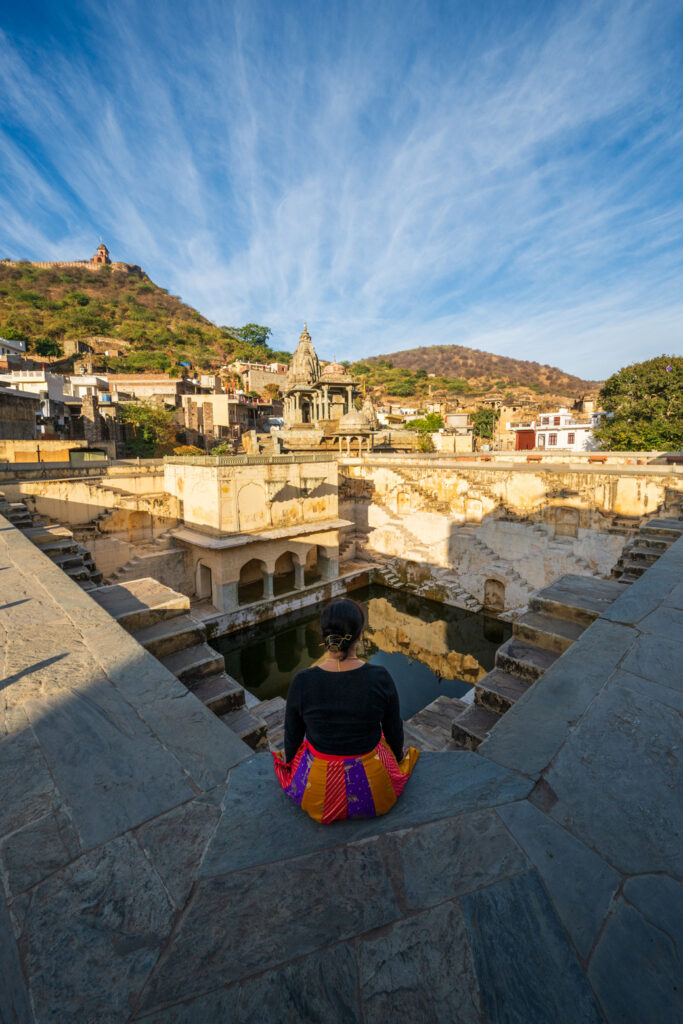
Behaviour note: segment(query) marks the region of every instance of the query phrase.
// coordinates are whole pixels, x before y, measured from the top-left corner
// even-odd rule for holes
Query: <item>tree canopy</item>
[[[272,333],[271,329],[266,326],[259,325],[255,323],[249,323],[239,328],[230,328],[231,332],[237,337],[248,344],[267,345],[268,339]]]
[[[607,379],[600,392],[600,405],[607,415],[594,433],[601,448],[615,450],[681,450],[683,446],[683,356],[662,356],[624,367]]]
[[[471,417],[473,425],[473,433],[477,437],[489,440],[493,438],[496,424],[500,414],[498,410],[491,408],[479,408]]]
[[[128,444],[134,456],[149,458],[170,454],[176,443],[175,410],[166,406],[154,405],[147,403],[121,403],[119,407],[119,414],[126,426],[126,436]]]

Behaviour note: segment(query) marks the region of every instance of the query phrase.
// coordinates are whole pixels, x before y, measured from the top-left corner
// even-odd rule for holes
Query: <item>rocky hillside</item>
[[[0,262],[0,337],[26,340],[29,351],[45,356],[58,355],[65,339],[105,336],[131,343],[127,356],[106,361],[111,371],[172,371],[182,362],[190,362],[195,369],[213,369],[237,358],[289,361],[291,353],[277,353],[262,345],[250,344],[236,337],[229,328],[216,326],[194,309],[152,282],[144,272],[136,270],[125,272],[106,266],[96,271],[71,267],[39,268],[29,263],[11,265]]]
[[[581,379],[552,366],[498,355],[457,345],[423,347],[369,358],[354,366],[355,371],[368,375],[368,383],[388,391],[397,385],[400,390],[392,392],[397,395],[415,393],[405,388],[414,388],[419,383],[432,382],[434,388],[443,388],[448,391],[469,391],[490,389],[507,390],[521,385],[539,393],[576,395],[597,390],[601,382]]]

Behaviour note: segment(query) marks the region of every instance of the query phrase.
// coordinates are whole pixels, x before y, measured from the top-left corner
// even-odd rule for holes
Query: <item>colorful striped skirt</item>
[[[419,756],[419,751],[411,747],[399,764],[383,736],[380,743],[368,754],[349,757],[319,753],[305,739],[291,763],[286,764],[278,754],[273,753],[275,772],[279,782],[286,794],[315,820],[324,824],[348,818],[369,818],[385,814],[396,802],[411,774]]]

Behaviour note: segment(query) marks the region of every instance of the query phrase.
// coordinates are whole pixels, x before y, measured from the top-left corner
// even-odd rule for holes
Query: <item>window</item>
[[[549,433],[548,438],[548,446],[557,446],[557,433]]]
[[[553,424],[557,426],[559,426],[561,421],[560,416],[554,416],[553,420]]]
[[[573,432],[569,432],[568,435],[567,440],[569,445],[571,445],[575,443],[575,433]]]
[[[549,424],[549,419],[547,416],[543,416],[541,420],[542,425],[545,426]]]

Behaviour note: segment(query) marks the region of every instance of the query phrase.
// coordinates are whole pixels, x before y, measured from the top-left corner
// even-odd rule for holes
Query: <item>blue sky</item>
[[[275,346],[292,349],[305,319],[321,357],[352,358],[419,345],[456,343],[558,366],[583,377],[600,378],[631,361],[683,350],[683,8],[674,0],[551,3],[516,0],[462,2],[291,0],[234,2],[154,0],[14,4],[0,4],[0,257],[47,259],[88,257],[102,235],[115,259],[141,264],[154,280],[220,324],[264,323],[273,327]]]

